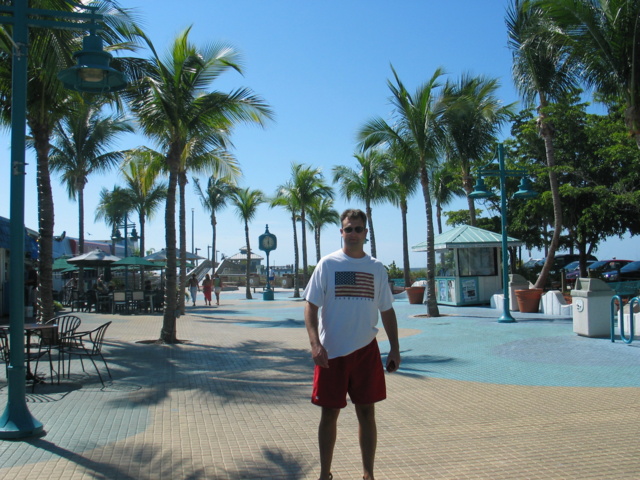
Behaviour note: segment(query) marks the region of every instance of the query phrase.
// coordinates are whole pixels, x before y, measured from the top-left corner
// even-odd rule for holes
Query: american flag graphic
[[[335,272],[335,289],[336,297],[357,297],[370,299],[374,299],[374,274],[358,272]]]

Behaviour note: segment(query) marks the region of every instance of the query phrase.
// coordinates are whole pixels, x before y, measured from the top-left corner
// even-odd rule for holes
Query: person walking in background
[[[197,293],[199,289],[199,283],[195,273],[193,273],[188,282],[188,284],[192,301],[193,306],[197,305],[196,304],[196,301]]]
[[[386,366],[388,372],[396,371],[401,363],[396,315],[392,305],[393,299],[385,267],[381,262],[366,254],[363,248],[367,233],[365,212],[355,209],[348,209],[341,216],[343,248],[322,258],[316,267],[303,295],[306,301],[304,316],[311,347],[311,354],[315,365],[312,396],[312,403],[322,408],[318,434],[321,469],[320,480],[332,480],[331,468],[337,432],[337,421],[341,409],[345,407],[347,393],[354,404],[359,424],[359,439],[363,465],[363,479],[374,480],[374,462],[377,443],[377,429],[375,417],[375,403],[386,398],[386,386],[380,353],[376,339],[379,311],[390,345],[390,351],[387,357]]]
[[[207,273],[204,280],[203,279],[202,285],[203,293],[205,301],[205,305],[207,305],[211,306],[212,281],[210,275]]]
[[[222,290],[223,285],[221,279],[217,273],[215,273],[213,279],[213,285],[214,291],[216,298],[216,304],[220,306],[220,294]]]

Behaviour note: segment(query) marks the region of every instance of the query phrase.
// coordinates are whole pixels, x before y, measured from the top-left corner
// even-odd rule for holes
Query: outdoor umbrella
[[[55,259],[52,266],[52,270],[55,272],[60,271],[66,271],[71,268],[77,270],[77,267],[68,263],[68,257],[60,257],[56,259]]]
[[[163,267],[146,259],[141,257],[129,256],[116,261],[111,264],[112,267],[126,266],[133,267],[142,267],[150,269],[157,269]]]
[[[82,267],[105,267],[110,266],[116,261],[120,260],[120,257],[108,254],[99,249],[97,249],[90,252],[68,259],[68,263]]]
[[[144,257],[147,260],[154,262],[166,262],[167,258],[166,253],[166,249],[162,249],[161,251],[155,252]],[[191,261],[192,260],[202,260],[205,258],[198,255],[196,255],[190,252],[186,252],[186,259]],[[180,252],[176,249],[176,258],[179,259],[180,257]]]

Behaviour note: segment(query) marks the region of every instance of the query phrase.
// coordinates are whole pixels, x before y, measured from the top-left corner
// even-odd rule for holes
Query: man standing
[[[393,299],[386,271],[382,263],[366,254],[363,248],[367,233],[365,212],[355,209],[348,209],[341,216],[343,248],[326,256],[319,262],[305,290],[305,322],[311,345],[311,352],[315,365],[312,402],[322,408],[318,433],[321,467],[320,480],[332,480],[331,467],[337,432],[337,420],[341,409],[347,405],[346,398],[347,392],[354,404],[359,424],[359,438],[365,480],[372,480],[377,438],[375,403],[386,398],[385,378],[376,337],[379,311],[390,345],[390,350],[386,363],[387,372],[398,370],[400,359],[396,314],[392,306]]]

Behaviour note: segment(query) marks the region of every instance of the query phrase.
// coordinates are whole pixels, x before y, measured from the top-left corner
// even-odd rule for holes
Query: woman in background
[[[207,273],[202,283],[203,293],[205,300],[205,305],[207,305],[211,306],[212,281],[209,274]]]

